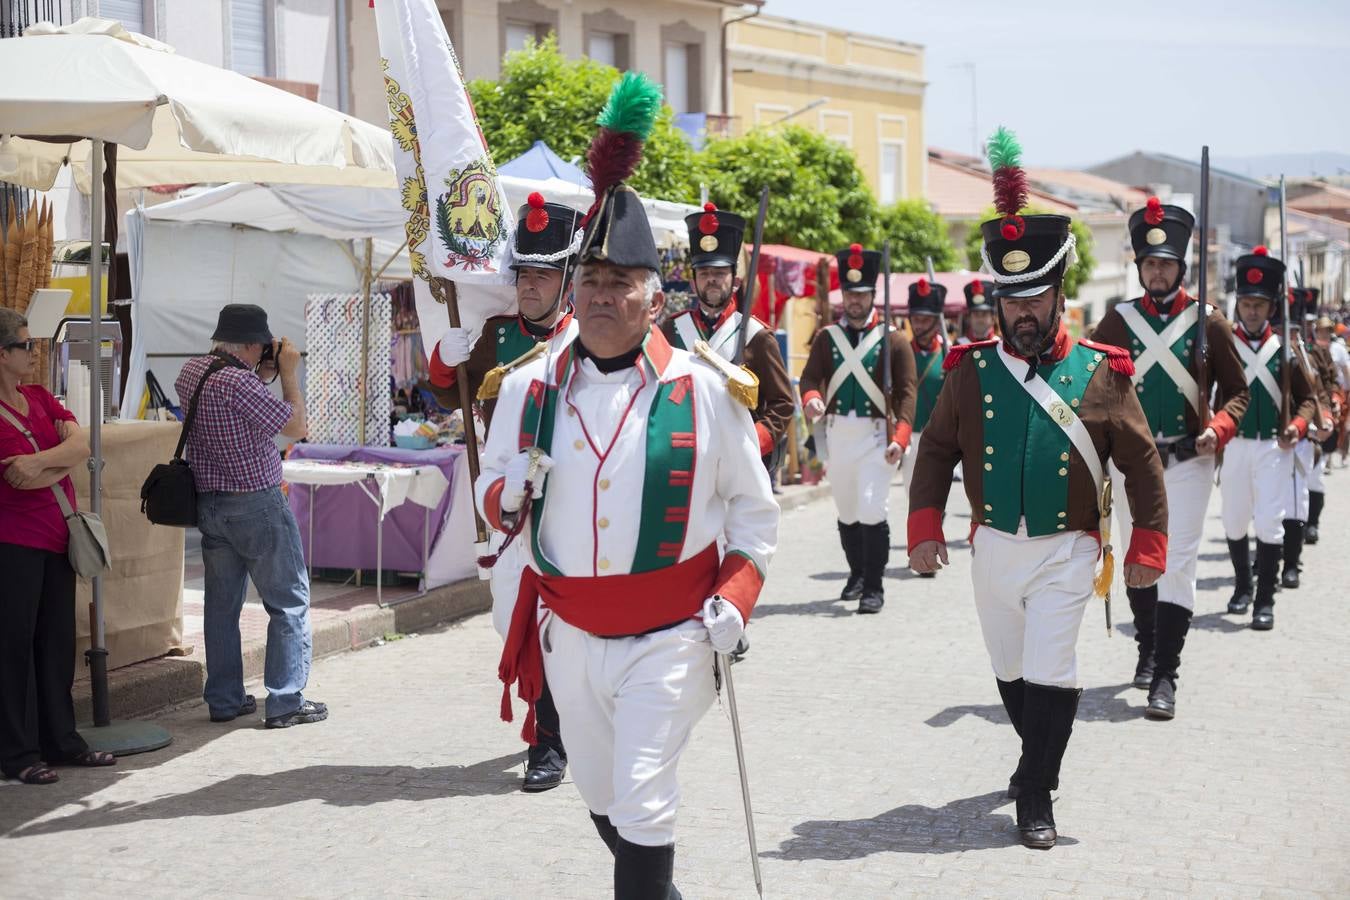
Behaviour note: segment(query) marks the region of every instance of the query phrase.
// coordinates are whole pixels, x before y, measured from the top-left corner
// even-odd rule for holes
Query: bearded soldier
[[[1301,366],[1294,362],[1286,374],[1282,340],[1270,324],[1278,311],[1285,265],[1262,246],[1236,260],[1237,322],[1232,335],[1251,395],[1236,436],[1227,446],[1220,482],[1223,522],[1235,575],[1235,589],[1227,610],[1236,616],[1253,609],[1252,629],[1271,630],[1274,626],[1273,608],[1294,470],[1294,447],[1306,433],[1316,411],[1311,387]],[[1254,521],[1256,536],[1256,591],[1253,599],[1248,532]],[[1290,408],[1285,408],[1281,386],[1283,376],[1290,379]]]
[[[920,446],[910,498],[908,540],[911,567],[917,572],[936,571],[949,559],[942,524],[954,467],[960,462],[972,514],[972,574],[977,611],[1003,703],[1022,744],[1021,760],[1011,780],[1021,841],[1030,848],[1050,848],[1058,840],[1051,802],[1079,700],[1075,645],[1086,603],[1092,593],[1099,538],[1106,461],[1112,459],[1123,474],[1134,527],[1125,562],[1126,585],[1140,589],[1155,584],[1165,567],[1167,502],[1157,451],[1129,377],[1133,370],[1128,351],[1072,338],[1064,328],[1062,278],[1075,244],[1068,217],[1018,214],[1027,197],[1019,150],[1011,133],[1001,128],[988,143],[1000,218],[982,224],[984,262],[998,284],[998,315],[1003,338],[959,346],[949,355],[947,377]]]
[[[992,300],[994,288],[994,283],[975,278],[963,287],[967,308],[964,331],[955,343],[961,345],[989,339],[995,336],[994,330],[996,316]]]
[[[703,212],[691,214],[686,219],[690,243],[690,260],[697,305],[670,318],[661,328],[671,347],[691,351],[700,339],[723,358],[733,362],[743,316],[732,299],[737,295],[736,269],[746,223],[742,217],[716,208],[715,204],[706,203]],[[773,464],[795,411],[793,389],[774,333],[752,316],[748,324],[743,363],[759,380],[758,404],[751,413],[765,463]]]
[[[679,804],[678,764],[695,725],[715,699],[714,652],[732,651],[749,619],[776,542],[778,515],[749,411],[754,398],[741,390],[751,379],[716,355],[674,350],[651,322],[663,303],[657,250],[640,197],[626,184],[659,105],[659,90],[638,73],[626,73],[611,96],[588,154],[596,200],[587,217],[575,293],[579,336],[549,360],[535,359],[505,379],[475,491],[490,522],[524,542],[529,554],[498,675],[532,706],[545,671],[572,749],[571,773],[601,838],[614,856],[613,896],[656,900],[679,896],[672,886],[675,823]]]
[[[916,398],[912,442],[904,457],[902,467],[906,489],[912,489],[913,471],[922,437],[922,432],[930,416],[943,383],[945,374],[942,364],[948,350],[943,315],[947,288],[940,284],[930,284],[925,277],[909,286],[908,306],[911,335],[911,348],[915,358],[916,376]],[[935,571],[919,575],[924,578],[936,578]]]
[[[1154,587],[1127,589],[1139,650],[1133,685],[1149,690],[1145,716],[1165,721],[1175,717],[1175,695],[1180,659],[1194,609],[1197,559],[1214,475],[1215,453],[1233,439],[1250,397],[1227,320],[1188,295],[1183,285],[1194,218],[1187,210],[1150,197],[1145,208],[1133,212],[1129,224],[1139,280],[1146,294],[1107,313],[1093,334],[1102,343],[1128,348],[1134,363],[1133,384],[1164,467],[1169,510],[1167,571]],[[1215,383],[1226,402],[1202,425],[1202,406],[1207,407]],[[1129,540],[1130,526],[1128,509],[1116,506],[1122,543]],[[1202,370],[1196,347],[1202,326],[1208,361]],[[1114,468],[1110,474],[1120,496],[1122,478]]]
[[[516,274],[517,315],[488,318],[476,342],[466,328],[449,328],[430,356],[430,379],[443,406],[459,406],[453,394],[459,363],[466,363],[470,391],[479,398],[484,424],[490,426],[501,379],[532,352],[538,353],[545,344],[557,349],[574,339],[577,328],[564,295],[569,266],[574,264],[580,212],[564,205],[548,202],[535,191],[520,210],[515,238],[513,270]],[[558,786],[563,780],[568,759],[552,697],[545,683],[537,708],[539,741],[529,747],[522,791],[541,792]],[[504,638],[519,586],[520,572],[526,562],[516,546],[504,552],[491,573],[494,625]]]
[[[843,300],[844,318],[815,335],[799,382],[805,417],[812,422],[825,417],[824,433],[831,489],[838,513],[838,530],[850,573],[840,599],[859,602],[857,613],[878,614],[884,603],[883,578],[890,551],[887,497],[894,472],[910,443],[915,413],[915,360],[910,344],[874,308],[875,288],[882,255],[856,243],[837,254]],[[883,353],[889,354],[891,395],[883,396]],[[887,428],[893,414],[895,427]]]

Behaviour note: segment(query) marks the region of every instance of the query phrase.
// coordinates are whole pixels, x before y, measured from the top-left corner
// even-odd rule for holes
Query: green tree
[[[1093,237],[1086,225],[1077,219],[1072,219],[1070,228],[1076,239],[1077,262],[1066,270],[1063,284],[1064,294],[1069,298],[1076,298],[1080,288],[1090,280],[1096,263],[1093,251]],[[982,267],[981,249],[982,237],[977,223],[970,228],[966,243],[967,265],[973,271],[977,271]],[[998,217],[996,212],[991,205],[980,218],[979,223]],[[1032,207],[1022,210],[1022,215],[1044,213],[1048,211]]]
[[[891,239],[892,271],[903,272],[925,272],[927,258],[931,257],[936,271],[949,271],[957,267],[957,252],[949,237],[946,224],[924,199],[901,200],[881,209],[878,218],[879,240]]]
[[[831,253],[853,242],[874,243],[877,236],[877,204],[851,150],[820,134],[796,125],[778,129],[755,129],[740,137],[711,140],[702,154],[713,203],[751,218],[757,213],[760,190],[767,185],[771,192],[764,232],[765,243],[783,243],[824,253]]]
[[[483,132],[495,160],[502,163],[526,152],[535,140],[544,140],[562,159],[583,158],[578,163],[584,168],[584,155],[596,130],[596,119],[620,73],[614,68],[587,58],[569,60],[559,52],[555,35],[504,56],[500,80],[476,79],[467,85]],[[699,190],[700,157],[673,123],[672,111],[666,106],[644,148],[644,157],[632,180],[633,187],[646,196],[681,202],[697,202]]]

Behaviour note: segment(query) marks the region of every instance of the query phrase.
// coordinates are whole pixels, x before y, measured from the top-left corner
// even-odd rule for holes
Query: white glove
[[[894,465],[900,461],[907,454],[907,449],[902,447],[898,442],[892,441],[888,445],[884,454],[887,464]]]
[[[468,360],[472,347],[469,329],[451,327],[446,330],[438,345],[438,354],[442,362],[447,366],[454,367]]]
[[[823,400],[818,397],[812,397],[806,404],[804,408],[804,414],[807,420],[812,422],[820,418],[826,412],[826,406]]]
[[[730,602],[719,596],[706,599],[703,611],[703,624],[709,633],[711,645],[717,653],[730,653],[735,649],[745,630],[744,621],[738,609]]]
[[[529,450],[524,450],[508,461],[504,471],[504,486],[499,499],[501,508],[504,512],[514,512],[520,509],[525,496],[525,485],[529,472],[531,462]],[[544,481],[553,464],[551,457],[541,453],[537,461],[537,468],[532,478],[533,498],[542,497]]]

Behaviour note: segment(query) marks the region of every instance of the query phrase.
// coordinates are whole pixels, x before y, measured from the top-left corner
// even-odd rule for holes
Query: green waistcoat
[[[945,374],[943,367],[944,351],[940,345],[939,349],[930,353],[915,351],[918,379],[917,396],[914,428],[914,432],[922,432],[932,412],[944,382]]]
[[[1281,397],[1270,395],[1260,379],[1254,379],[1250,386],[1250,402],[1239,425],[1237,436],[1260,440],[1268,440],[1278,436],[1280,428]],[[1282,350],[1273,355],[1266,366],[1274,376],[1276,385],[1280,385]]]
[[[1190,405],[1176,383],[1168,374],[1166,369],[1159,363],[1152,366],[1142,379],[1135,384],[1136,393],[1147,418],[1151,435],[1172,438],[1187,436],[1186,409]],[[1199,322],[1183,333],[1170,347],[1170,352],[1190,371]],[[1151,313],[1141,304],[1135,304],[1140,316],[1155,333],[1161,333],[1174,318],[1169,316],[1166,321],[1160,316]],[[1137,359],[1144,351],[1144,344],[1131,333],[1130,350],[1132,359]]]
[[[1016,533],[1024,516],[1029,536],[1051,535],[1066,529],[1071,442],[1068,436],[1030,396],[1003,364],[995,348],[981,348],[970,353],[980,379],[984,444],[982,461],[984,510],[975,512],[980,522],[1003,532]],[[1104,353],[1076,344],[1065,358],[1052,366],[1041,364],[1036,371],[1075,412],[1097,367],[1105,362]]]
[[[487,333],[494,342],[495,352],[495,364],[502,365],[514,361],[534,347],[540,340],[524,333],[518,320],[513,317],[496,322]]]
[[[854,375],[850,374],[846,377],[833,398],[833,413],[847,416],[851,411],[860,417],[880,418],[885,415],[884,411],[877,408],[860,385]],[[863,357],[863,369],[869,373],[876,370],[878,355],[887,343],[886,337],[882,337]],[[856,332],[849,328],[839,326],[852,347],[856,348],[865,336],[882,326],[879,322],[874,328],[861,332]],[[837,371],[843,364],[843,357],[832,338],[826,337],[830,342],[833,371]]]

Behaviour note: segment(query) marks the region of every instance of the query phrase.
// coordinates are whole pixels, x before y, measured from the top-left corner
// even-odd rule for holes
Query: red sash
[[[543,665],[538,626],[538,602],[575,628],[606,638],[640,634],[698,615],[706,599],[714,593],[721,559],[715,542],[687,561],[643,573],[594,577],[545,576],[528,566],[522,572],[520,586],[498,672],[504,685],[501,707],[502,721],[512,722],[511,685],[517,685],[517,696],[527,703],[527,715],[522,728],[522,738],[531,745],[536,744],[535,705],[543,686]]]

